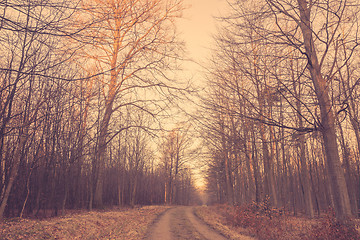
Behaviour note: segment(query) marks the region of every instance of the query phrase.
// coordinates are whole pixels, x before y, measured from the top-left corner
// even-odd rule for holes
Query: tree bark
[[[310,176],[306,160],[306,150],[305,152],[306,142],[305,135],[302,133],[299,134],[298,142],[299,154],[301,169],[301,175],[303,187],[303,193],[305,205],[306,214],[311,218],[315,217],[314,216],[313,198],[312,193],[310,181]],[[300,77],[297,85],[295,79],[292,73],[294,91],[296,96],[296,106],[298,125],[299,129],[302,129],[304,126],[302,114],[301,103],[301,90]]]
[[[225,177],[226,183],[227,203],[230,205],[234,205],[234,195],[233,190],[232,179],[231,174],[232,176],[231,169],[229,158],[226,151],[224,151],[225,153],[223,154],[227,156],[224,156],[225,166]]]
[[[310,182],[310,177],[308,168],[306,160],[305,143],[306,145],[305,138],[305,137],[302,133],[299,138],[300,161],[301,167],[301,174],[303,186],[303,194],[305,202],[305,207],[306,213],[310,218],[314,218],[314,213],[313,200],[311,187]]]
[[[2,197],[0,207],[0,221],[2,221],[4,216],[4,212],[8,201],[9,196],[15,180],[18,173],[19,166],[22,158],[22,152],[25,145],[27,139],[27,135],[20,135],[19,138],[19,143],[16,151],[14,155],[14,160],[10,173],[9,180],[6,186],[4,194]]]
[[[318,60],[313,39],[310,18],[310,8],[306,0],[298,0],[300,16],[300,20],[299,24],[302,32],[306,53],[308,60],[308,68],[310,72],[315,91],[318,101],[321,114],[321,124],[320,128],[323,138],[329,174],[334,201],[336,217],[340,221],[344,220],[352,216],[349,196],[339,154],[335,126],[335,118],[329,95],[329,88],[325,80],[321,74],[321,67]]]
[[[351,205],[352,213],[355,217],[358,213],[358,211],[355,187],[354,184],[352,177],[352,173],[350,163],[350,149],[349,149],[345,140],[343,129],[340,122],[338,118],[337,117],[337,121],[340,133],[340,143],[342,151],[343,159],[343,164],[345,168],[345,178],[349,193],[350,203]]]
[[[261,194],[262,190],[261,185],[261,177],[259,167],[257,149],[255,139],[255,138],[253,135],[252,140],[252,161],[254,172],[255,193],[255,199],[256,203],[260,203],[261,199]],[[254,135],[254,133],[252,134]]]
[[[265,125],[261,124],[260,127],[260,133],[262,144],[263,157],[264,173],[264,182],[265,192],[270,198],[271,204],[276,207],[278,205],[277,196],[275,188],[275,183],[272,162],[272,157],[269,151],[268,141],[265,135]]]

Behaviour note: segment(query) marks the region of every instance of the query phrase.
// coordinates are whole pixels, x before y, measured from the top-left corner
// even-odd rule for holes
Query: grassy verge
[[[194,212],[197,216],[214,229],[219,232],[225,236],[229,239],[236,240],[251,240],[256,238],[251,237],[251,233],[247,229],[237,226],[228,223],[225,213],[226,209],[218,207],[210,206],[203,206],[199,207],[196,207]],[[227,205],[223,205],[224,207]]]
[[[221,233],[231,239],[237,239],[282,240],[347,240],[359,240],[360,236],[359,227],[360,221],[355,219],[343,224],[338,223],[335,218],[333,212],[330,211],[319,218],[311,219],[304,217],[294,217],[275,209],[271,209],[262,204],[258,205],[253,204],[248,206],[236,207],[225,205],[208,206],[197,207],[194,212],[208,224]]]
[[[42,220],[16,219],[10,219],[0,224],[0,239],[87,239],[126,239],[130,240],[141,239],[146,233],[148,227],[158,215],[168,208],[164,206],[148,206],[144,207],[131,209],[123,209],[101,212],[91,211],[93,212],[85,212],[78,214],[70,215]]]

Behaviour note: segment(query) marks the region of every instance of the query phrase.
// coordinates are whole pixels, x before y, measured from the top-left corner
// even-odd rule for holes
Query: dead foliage
[[[159,214],[166,210],[166,206],[148,206],[146,207],[141,207],[98,212],[94,211],[61,217],[51,218],[43,220],[17,219],[10,219],[0,224],[0,239],[69,239],[135,239],[141,239],[145,234],[149,226]]]
[[[298,217],[292,216],[278,209],[270,208],[266,201],[259,204],[255,203],[245,206],[216,205],[209,207],[201,207],[196,210],[199,217],[219,231],[224,232],[228,232],[227,236],[231,239],[241,239],[230,235],[229,232],[236,230],[239,234],[246,234],[260,240],[286,240],[290,239],[295,240],[360,240],[360,234],[357,228],[359,221],[353,220],[344,223],[340,223],[336,220],[333,212],[331,211],[316,219],[311,219],[304,217]]]
[[[334,239],[339,240],[360,240],[360,234],[357,228],[360,225],[355,222],[350,220],[341,223],[336,220],[335,216],[334,211],[330,209],[324,217],[319,220],[318,224],[312,226],[310,230],[306,239],[309,240],[330,240]]]
[[[229,205],[220,205],[216,206],[208,206],[196,207],[194,213],[207,224],[213,228],[217,231],[221,233],[229,239],[236,240],[253,240],[254,238],[250,236],[251,234],[247,229],[237,226],[231,225],[233,224],[228,224],[225,214],[229,209]]]

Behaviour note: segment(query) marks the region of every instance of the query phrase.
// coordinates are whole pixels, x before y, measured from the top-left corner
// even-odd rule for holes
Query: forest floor
[[[194,214],[208,225],[212,227],[215,230],[220,233],[228,239],[237,240],[248,240],[255,239],[253,234],[247,229],[240,227],[233,226],[227,219],[225,212],[220,211],[220,209],[216,207],[209,206],[199,206],[194,208]]]
[[[252,238],[227,230],[226,235],[222,235],[224,231],[219,232],[199,218],[194,213],[194,209],[199,207],[183,206],[144,206],[146,207],[130,208],[112,209],[105,211],[77,212],[60,217],[56,217],[41,219],[21,219],[17,218],[9,219],[0,224],[0,239],[4,240],[21,239],[99,239],[122,239],[131,240],[146,239],[167,240],[188,239],[201,240],[205,239],[212,240],[221,240],[230,239],[229,236],[236,236],[236,238],[231,237],[231,239],[251,240]],[[210,219],[214,218],[213,214]]]
[[[73,214],[69,214],[62,217],[54,217],[41,220],[25,219],[10,219],[0,224],[0,239],[4,240],[21,239],[67,239],[79,239],[83,240],[88,239],[120,239],[135,240],[142,239],[147,232],[149,227],[159,215],[169,208],[165,206],[145,206],[147,207],[129,208],[124,208],[106,211],[100,211],[82,212]]]
[[[339,225],[332,213],[324,213],[320,216],[310,219],[304,216],[295,216],[288,214],[280,213],[275,210],[270,210],[266,213],[252,209],[248,207],[233,207],[226,205],[216,205],[214,206],[203,206],[195,207],[194,212],[197,216],[218,232],[230,239],[238,240],[247,239],[272,240],[325,240],[360,240],[360,219],[356,219],[351,222],[354,224],[344,225]],[[248,239],[243,237],[248,235]]]
[[[15,218],[6,220],[0,224],[0,239],[83,239],[124,239],[131,240],[144,239],[148,240],[153,239],[167,240],[172,239],[194,239],[198,240],[207,239],[214,239],[218,240],[227,239],[241,240],[264,239],[291,240],[304,239],[337,239],[356,240],[360,239],[360,220],[356,220],[355,225],[357,229],[337,226],[330,214],[313,219],[302,217],[279,215],[272,213],[272,217],[253,212],[245,208],[230,207],[226,205],[217,205],[215,206],[197,206],[193,207],[179,206],[150,206],[130,208],[110,209],[105,211],[77,212],[60,217],[56,217],[41,219],[23,219]]]
[[[150,229],[145,239],[154,240],[180,240],[184,239],[199,240],[224,240],[229,239],[227,235],[223,235],[194,215],[194,207],[188,206],[179,206],[170,209],[160,216]],[[249,240],[253,238],[251,238],[237,234],[240,240]]]

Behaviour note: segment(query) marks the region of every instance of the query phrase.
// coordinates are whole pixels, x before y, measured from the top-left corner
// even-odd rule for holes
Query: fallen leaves
[[[0,224],[0,239],[57,239],[129,239],[140,239],[144,237],[149,226],[159,214],[168,208],[164,206],[147,206],[145,207],[130,209],[121,209],[104,212],[98,212],[94,211],[43,220],[16,219],[12,219]]]
[[[247,236],[250,234],[246,229],[229,225],[224,215],[219,212],[219,209],[215,209],[214,207],[200,206],[202,207],[196,207],[194,213],[201,219],[206,223],[217,231],[221,233],[228,238],[234,240],[253,240],[254,238],[250,236]]]
[[[268,212],[263,213],[260,208],[253,212],[254,209],[243,207],[234,207],[225,204],[221,205],[197,207],[195,213],[208,224],[230,239],[239,239],[237,240],[255,239],[243,235],[254,236],[259,240],[302,239],[351,239],[358,239],[359,233],[355,232],[359,230],[360,220],[355,219],[351,222],[355,225],[341,226],[335,221],[334,216],[329,218],[329,213],[323,213],[322,216],[312,219],[302,216],[291,216],[287,214],[277,214],[273,210],[270,216]],[[356,231],[354,227],[357,227]]]

